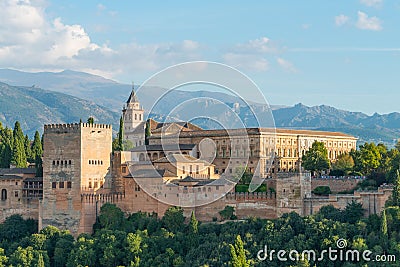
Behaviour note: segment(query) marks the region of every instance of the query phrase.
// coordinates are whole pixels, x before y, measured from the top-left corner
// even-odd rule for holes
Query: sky
[[[226,64],[238,69],[252,79],[259,87],[271,105],[293,105],[300,102],[306,105],[328,105],[347,110],[364,112],[368,114],[400,112],[398,101],[400,97],[400,1],[378,0],[360,0],[258,1],[212,0],[192,1],[139,1],[117,0],[100,1],[84,0],[0,0],[0,68],[9,68],[27,71],[60,71],[68,69],[96,74],[124,83],[141,84],[153,74],[171,65],[196,60],[205,60]]]

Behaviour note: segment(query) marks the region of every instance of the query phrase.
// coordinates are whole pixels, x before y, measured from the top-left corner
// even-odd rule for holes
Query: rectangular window
[[[122,173],[126,173],[126,167],[122,167]]]
[[[69,190],[72,186],[72,183],[73,182],[69,181],[67,183],[67,187]]]
[[[94,188],[97,188],[98,186],[98,182],[96,182],[98,181],[94,182]]]
[[[199,174],[199,165],[196,165],[196,174]]]
[[[64,182],[62,181],[63,182],[59,182],[59,188],[64,188]]]
[[[52,189],[55,189],[57,186],[56,187],[57,183],[56,182],[52,182]]]
[[[14,193],[16,198],[17,196],[18,198],[19,193],[18,195],[18,191],[15,191]]]
[[[182,171],[184,175],[185,173],[185,166],[182,166]]]
[[[92,187],[92,182],[89,182],[89,189],[93,188]]]

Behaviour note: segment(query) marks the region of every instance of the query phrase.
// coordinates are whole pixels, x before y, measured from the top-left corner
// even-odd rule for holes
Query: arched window
[[[137,114],[135,114],[135,120],[137,120]]]
[[[1,200],[4,200],[2,201],[7,200],[7,190],[6,189],[2,189],[1,194]]]

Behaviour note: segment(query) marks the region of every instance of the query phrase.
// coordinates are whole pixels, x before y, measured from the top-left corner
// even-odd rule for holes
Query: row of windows
[[[140,120],[141,122],[142,118],[142,114],[134,114],[134,120]],[[132,114],[129,114],[129,120],[132,120]]]
[[[101,160],[89,160],[89,165],[103,165],[103,161]]]
[[[71,181],[67,181],[67,182],[62,181],[60,182],[52,182],[52,189],[56,189],[57,188],[61,189],[65,188],[66,185],[66,188],[70,189],[72,187],[72,183]],[[57,186],[58,183],[58,188]]]
[[[56,165],[70,165],[72,164],[72,160],[53,160],[52,164],[53,166]]]
[[[94,181],[93,183],[90,181],[89,180],[88,187],[89,189],[96,188],[98,188],[99,184],[99,183],[98,181]],[[100,185],[100,187],[103,186],[103,182],[101,180]],[[93,188],[92,186],[93,184]]]

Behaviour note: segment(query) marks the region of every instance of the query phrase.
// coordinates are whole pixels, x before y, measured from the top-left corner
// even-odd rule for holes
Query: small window
[[[97,188],[98,186],[98,182],[96,182],[98,181],[94,182],[94,188]]]
[[[72,186],[72,183],[73,182],[69,181],[67,183],[67,187],[69,190]]]
[[[103,165],[103,161],[101,159],[100,164]]]
[[[63,160],[61,160],[61,165],[63,165]]]
[[[53,160],[52,164],[55,165],[55,160]]]
[[[52,189],[55,189],[56,187],[57,182],[56,184],[56,182],[52,182]]]
[[[70,161],[69,159],[69,165],[73,164],[72,163],[71,159]]]
[[[122,167],[122,173],[126,173],[126,167]]]
[[[18,191],[15,191],[14,194],[15,197],[18,197],[19,194]]]
[[[18,185],[18,182],[16,182],[15,185]]]
[[[64,188],[64,182],[62,181],[63,182],[59,182],[59,188]]]
[[[64,165],[67,165],[67,160],[65,160],[64,163]]]
[[[57,165],[61,164],[60,163],[58,159],[57,161]]]
[[[93,188],[92,187],[92,182],[89,182],[89,189]]]

